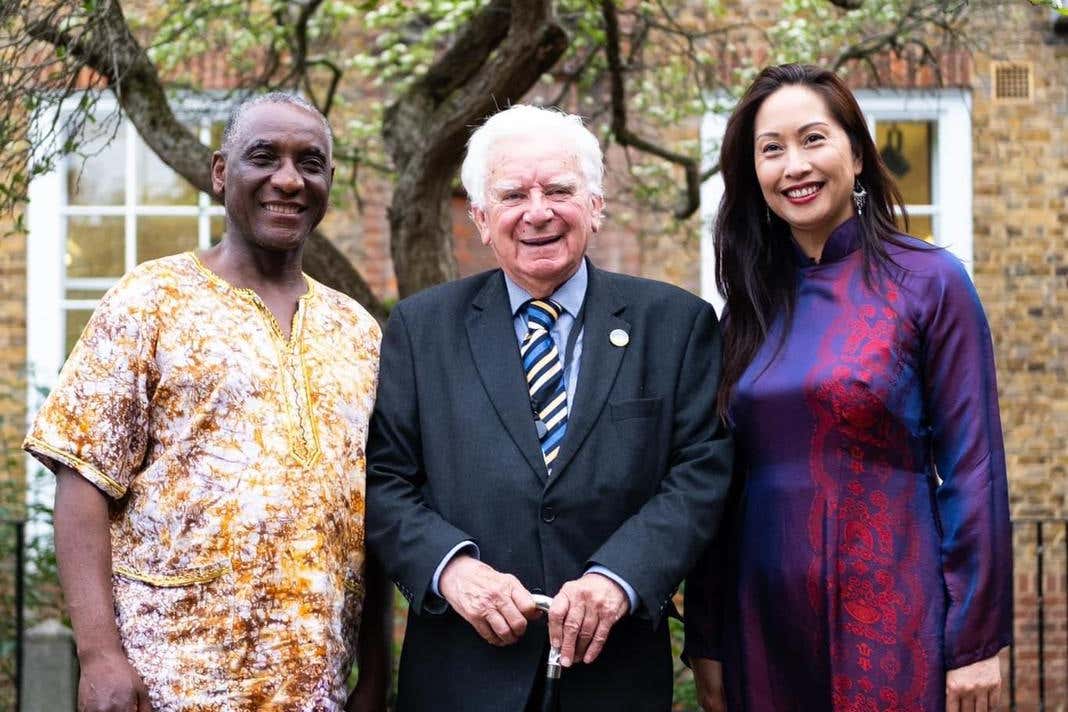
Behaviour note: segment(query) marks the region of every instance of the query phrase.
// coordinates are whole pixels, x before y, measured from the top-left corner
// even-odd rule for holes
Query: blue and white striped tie
[[[558,455],[566,429],[568,412],[566,392],[563,379],[563,370],[557,348],[550,334],[551,327],[562,312],[562,306],[550,300],[531,300],[524,306],[528,330],[520,347],[520,351],[543,456],[547,469],[551,475],[552,463]]]

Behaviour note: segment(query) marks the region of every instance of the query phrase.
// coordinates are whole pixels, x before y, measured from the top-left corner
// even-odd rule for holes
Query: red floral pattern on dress
[[[915,339],[911,324],[894,309],[902,307],[900,294],[892,289],[880,294],[865,287],[857,262],[852,273],[834,284],[839,302],[853,304],[852,318],[836,323],[821,340],[819,357],[806,379],[806,397],[814,417],[810,453],[810,469],[816,489],[808,520],[808,535],[813,554],[808,573],[808,598],[815,614],[828,621],[831,641],[832,701],[835,712],[893,712],[922,709],[927,686],[927,653],[916,635],[922,624],[921,587],[912,565],[918,552],[897,550],[911,539],[896,538],[894,528],[909,520],[914,490],[890,481],[896,464],[911,456],[901,451],[909,436],[888,406],[907,363],[900,346]],[[877,684],[873,680],[894,683],[894,689]]]

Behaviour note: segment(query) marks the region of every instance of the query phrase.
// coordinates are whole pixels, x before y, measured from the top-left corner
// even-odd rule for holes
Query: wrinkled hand
[[[501,573],[471,556],[461,554],[456,556],[446,565],[439,580],[440,591],[450,606],[474,627],[481,637],[492,645],[501,646],[513,644],[524,634],[528,620],[532,620],[540,616],[530,592],[525,589],[515,576]]]
[[[152,712],[147,690],[140,677],[120,650],[112,653],[97,655],[85,655],[80,659],[81,667],[78,696],[78,712]]]
[[[705,658],[690,658],[697,694],[697,700],[703,712],[725,712],[726,708],[723,678],[722,665],[719,661]]]
[[[561,666],[569,667],[574,659],[590,664],[595,660],[603,648],[612,626],[628,612],[629,601],[623,589],[612,579],[597,573],[587,573],[579,579],[565,583],[553,600],[549,613],[549,633],[552,646],[561,650]]]
[[[996,655],[984,660],[959,668],[948,671],[946,677],[946,712],[990,712],[999,709],[1001,689],[1001,674],[999,661]]]

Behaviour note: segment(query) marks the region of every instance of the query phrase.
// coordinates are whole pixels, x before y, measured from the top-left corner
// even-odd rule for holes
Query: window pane
[[[107,291],[103,289],[67,289],[66,292],[65,298],[71,300],[98,300],[102,298]]]
[[[158,205],[194,205],[197,201],[197,191],[183,178],[176,173],[160,159],[139,137],[136,150],[138,189],[137,200],[139,204]]]
[[[125,169],[125,130],[121,124],[112,138],[115,123],[108,121],[91,137],[86,139],[75,155],[67,156],[67,171],[68,201],[70,205],[122,205],[124,201]]]
[[[124,272],[124,218],[117,216],[72,216],[68,218],[67,231],[66,272],[68,278],[93,277],[120,277]]]
[[[210,244],[213,246],[221,242],[225,235],[226,229],[226,225],[225,216],[212,216],[210,219]]]
[[[216,121],[211,123],[210,134],[209,147],[215,150],[219,150],[221,147],[223,133],[225,126],[225,122],[220,121]]]
[[[69,356],[92,314],[92,310],[80,310],[66,310],[65,350],[64,357]]]
[[[924,215],[909,215],[909,228],[908,233],[912,235],[923,239],[929,242],[934,242],[932,217]],[[895,220],[898,230],[905,231],[904,222],[900,216],[896,216]]]
[[[933,199],[931,165],[933,152],[932,148],[933,126],[931,122],[917,121],[880,122],[876,127],[876,143],[885,164],[895,178],[907,204],[930,205]]]
[[[198,231],[197,218],[192,216],[143,216],[137,218],[137,263],[165,256],[196,249]]]

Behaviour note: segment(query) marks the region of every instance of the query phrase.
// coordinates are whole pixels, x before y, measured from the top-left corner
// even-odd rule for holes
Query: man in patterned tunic
[[[378,371],[379,325],[358,303],[302,274],[302,247],[326,211],[333,170],[330,126],[314,107],[295,97],[272,93],[238,107],[212,160],[212,187],[226,206],[226,238],[213,249],[146,262],[128,274],[103,298],[26,438],[25,448],[57,474],[56,541],[61,581],[70,612],[82,668],[78,709],[127,711],[382,710],[388,672],[382,621],[382,586],[364,577],[364,447]],[[362,675],[355,691],[347,695],[347,674],[358,653]]]

